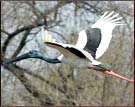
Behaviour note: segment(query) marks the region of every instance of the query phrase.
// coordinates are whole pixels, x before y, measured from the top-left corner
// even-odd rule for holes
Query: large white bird
[[[124,79],[131,82],[135,82],[134,81],[121,76],[111,71],[111,67],[107,64],[102,63],[96,60],[97,59],[101,57],[107,49],[110,43],[112,37],[112,33],[114,28],[119,25],[123,25],[121,16],[120,18],[118,12],[116,15],[114,11],[110,12],[111,13],[105,12],[97,21],[97,22],[87,29],[79,32],[79,37],[77,42],[76,45],[60,43],[56,42],[56,40],[52,38],[52,36],[48,34],[47,30],[43,28],[41,29],[41,33],[43,40],[47,46],[54,48],[58,50],[62,53],[59,57],[57,57],[58,60],[73,67],[82,68],[87,68],[97,70],[107,74],[112,75],[116,77]]]

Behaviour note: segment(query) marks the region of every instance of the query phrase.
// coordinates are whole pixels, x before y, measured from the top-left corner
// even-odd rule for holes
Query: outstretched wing
[[[112,36],[112,32],[115,26],[120,25],[124,25],[121,20],[122,20],[122,17],[118,17],[119,15],[118,13],[116,14],[115,15],[113,10],[111,13],[106,12],[101,16],[99,20],[97,20],[97,22],[90,27],[93,28],[97,28],[101,30],[101,40],[99,39],[100,41],[99,46],[97,48],[95,55],[95,59],[97,59],[101,57],[107,49],[110,43]]]
[[[50,34],[49,36],[47,30],[42,29],[41,32],[43,41],[47,44],[47,46],[51,47],[60,51],[64,56],[69,56],[67,57],[71,56],[72,58],[72,55],[75,55],[81,58],[86,58],[86,57],[82,52],[75,48],[75,46],[69,44],[59,43],[56,42],[55,39],[54,40]]]
[[[89,28],[86,30],[85,31],[88,36],[87,43],[84,48],[84,50],[90,53],[93,57],[95,60],[96,55],[97,47],[98,49],[101,39],[101,30],[97,28]]]
[[[83,49],[87,43],[87,35],[85,31],[86,30],[83,30],[79,32],[79,35],[78,40],[75,46],[77,47],[75,48],[82,49]]]

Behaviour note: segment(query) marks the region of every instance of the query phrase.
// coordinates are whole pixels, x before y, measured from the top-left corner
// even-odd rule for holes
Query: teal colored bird
[[[37,58],[46,61],[46,62],[55,64],[58,63],[64,63],[69,65],[73,67],[84,69],[93,69],[100,72],[120,78],[128,81],[134,83],[134,80],[131,80],[117,74],[113,72],[111,66],[107,64],[97,61],[105,52],[107,49],[110,43],[112,36],[112,32],[115,27],[119,25],[123,25],[123,23],[121,21],[122,17],[118,17],[119,14],[114,14],[114,11],[110,13],[106,12],[97,20],[97,22],[87,29],[79,32],[79,36],[76,45],[60,43],[56,42],[56,40],[51,37],[53,36],[49,35],[47,29],[44,30],[44,28],[41,29],[41,33],[43,40],[48,46],[56,49],[61,52],[61,55],[54,59],[51,59],[46,55],[38,51],[33,50],[27,53],[12,59],[5,61],[6,64],[11,63],[22,60],[22,59],[33,58]]]

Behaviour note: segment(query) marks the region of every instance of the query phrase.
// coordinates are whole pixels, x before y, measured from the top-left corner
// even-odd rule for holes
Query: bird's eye
[[[32,50],[28,53],[32,54],[35,54],[35,51]]]
[[[34,52],[30,51],[30,55],[31,54]]]

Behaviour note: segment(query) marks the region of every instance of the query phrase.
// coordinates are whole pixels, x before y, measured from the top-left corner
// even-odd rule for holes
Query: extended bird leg
[[[129,79],[118,74],[110,70],[106,71],[104,70],[91,67],[88,68],[91,69],[102,72],[102,73],[114,76],[114,77],[121,78],[121,79],[126,80],[132,83],[134,83],[134,80]]]

